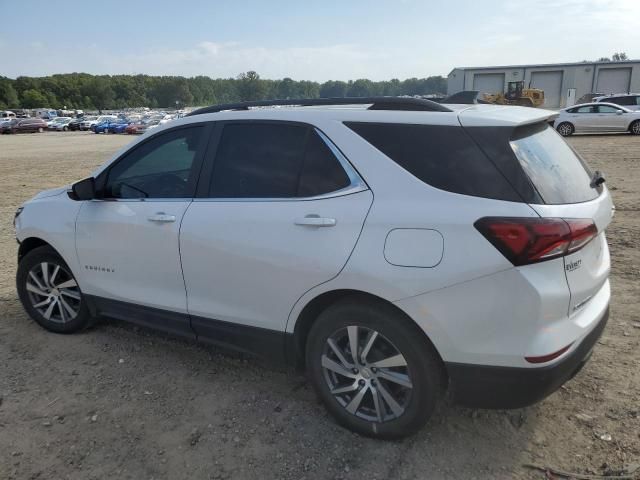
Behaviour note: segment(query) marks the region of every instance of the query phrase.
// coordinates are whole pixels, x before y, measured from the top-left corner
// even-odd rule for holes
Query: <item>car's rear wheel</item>
[[[636,120],[630,125],[629,130],[632,134],[636,135],[640,135],[640,120]]]
[[[560,134],[561,135],[565,137],[569,136],[573,134],[575,130],[573,125],[571,123],[567,122],[562,122],[564,123],[559,124],[557,128],[557,130]]]
[[[444,373],[439,357],[424,335],[400,313],[391,307],[383,305],[372,305],[357,301],[347,300],[331,306],[320,315],[308,335],[306,354],[306,365],[310,379],[316,391],[330,412],[343,426],[364,435],[380,438],[400,438],[414,433],[422,427],[432,415],[443,393]]]
[[[48,330],[58,333],[72,333],[84,328],[90,324],[91,316],[81,291],[70,269],[61,257],[50,247],[44,246],[35,249],[26,254],[19,262],[16,280],[19,297],[27,313],[39,324]]]

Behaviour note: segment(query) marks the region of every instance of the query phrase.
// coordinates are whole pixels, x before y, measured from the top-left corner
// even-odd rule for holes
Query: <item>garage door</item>
[[[601,68],[598,73],[596,88],[597,92],[606,94],[617,93],[624,93],[629,92],[631,75],[631,68]]]
[[[492,73],[490,74],[475,74],[473,78],[473,89],[478,91],[481,93],[504,93],[504,74],[498,74]]]
[[[559,107],[561,103],[563,71],[543,71],[541,72],[532,72],[530,86],[544,91],[545,98],[544,107]]]

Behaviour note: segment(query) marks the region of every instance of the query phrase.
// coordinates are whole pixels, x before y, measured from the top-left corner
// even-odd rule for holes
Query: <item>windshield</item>
[[[595,199],[599,194],[597,189],[591,187],[591,173],[578,155],[552,127],[545,124],[525,127],[517,129],[510,142],[511,147],[525,172],[546,204],[564,204],[579,203]]]

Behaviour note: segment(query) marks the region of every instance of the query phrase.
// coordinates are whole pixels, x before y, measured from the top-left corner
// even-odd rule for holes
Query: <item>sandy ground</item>
[[[605,172],[618,209],[607,235],[611,246],[613,296],[610,322],[589,363],[577,377],[539,405],[516,411],[475,411],[444,405],[428,427],[414,437],[398,442],[382,442],[359,437],[336,426],[318,402],[304,378],[257,361],[202,347],[119,323],[106,322],[85,333],[66,337],[45,332],[27,317],[18,302],[14,286],[16,247],[11,222],[15,208],[40,190],[82,178],[132,138],[69,132],[0,137],[0,417],[0,479],[224,479],[228,478],[357,479],[463,478],[468,479],[546,478],[544,473],[523,468],[524,463],[535,463],[580,473],[614,474],[640,461],[640,251],[640,138],[623,135],[573,137],[570,141],[592,166]]]

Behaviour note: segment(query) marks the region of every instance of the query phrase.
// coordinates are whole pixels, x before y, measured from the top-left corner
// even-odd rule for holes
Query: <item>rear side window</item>
[[[350,181],[340,163],[314,129],[304,125],[277,123],[234,123],[225,124],[217,150],[209,196],[213,198],[277,198],[310,197],[337,191],[349,186]]]
[[[347,126],[396,163],[423,182],[437,188],[456,193],[501,200],[522,201],[513,188],[482,151],[461,127],[428,125],[346,122]]]
[[[516,129],[510,141],[510,145],[520,164],[542,199],[546,204],[565,204],[585,202],[596,198],[599,194],[598,190],[591,187],[591,174],[580,158],[568,144],[548,124],[540,124]]]
[[[636,105],[636,101],[635,97],[631,96],[624,96],[620,97],[614,97],[607,100],[608,102],[617,104],[618,105]]]

